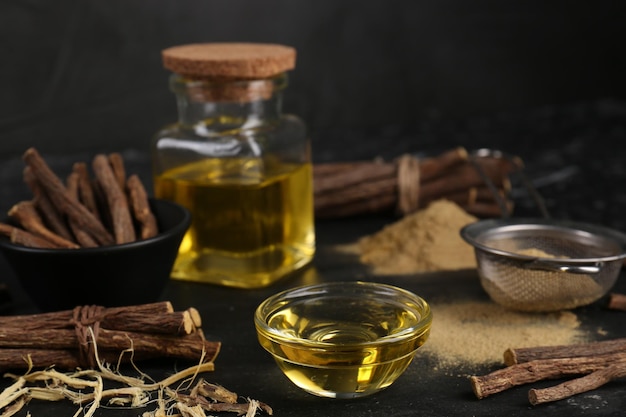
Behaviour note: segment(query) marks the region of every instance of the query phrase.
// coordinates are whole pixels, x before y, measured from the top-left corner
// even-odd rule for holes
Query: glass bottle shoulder
[[[250,123],[241,125],[235,128],[221,129],[213,129],[206,125],[190,128],[179,123],[173,123],[164,127],[155,135],[152,145],[154,168],[159,172],[197,160],[207,158],[264,158],[274,156],[282,160],[296,162],[307,162],[309,149],[306,125],[298,116],[286,114],[278,118],[262,123]]]
[[[205,151],[211,153],[215,152],[219,155],[231,148],[239,141],[248,141],[252,138],[263,138],[267,140],[278,139],[284,135],[289,135],[291,141],[306,140],[306,126],[302,119],[294,115],[286,114],[277,118],[263,121],[249,120],[240,124],[208,121],[191,126],[187,126],[177,122],[165,126],[154,135],[153,142],[153,147],[155,151],[170,149],[177,150],[186,149],[191,151],[206,147]]]

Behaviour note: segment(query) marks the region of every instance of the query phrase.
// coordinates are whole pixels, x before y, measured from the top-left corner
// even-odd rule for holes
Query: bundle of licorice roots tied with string
[[[195,307],[176,312],[169,301],[118,307],[78,306],[71,310],[23,315],[0,316],[0,371],[33,368],[45,368],[53,366],[59,369],[72,370],[78,368],[97,369],[98,362],[119,363],[159,358],[175,358],[197,363],[211,363],[218,354],[221,342],[206,340],[201,327],[201,318]]]
[[[457,147],[434,156],[422,157],[407,154],[390,161],[381,160],[319,163],[314,165],[314,181],[315,213],[317,218],[336,218],[362,214],[394,211],[400,215],[406,215],[425,207],[434,200],[445,199],[455,202],[469,213],[479,217],[497,217],[510,215],[513,210],[513,203],[510,197],[511,184],[510,175],[522,169],[524,163],[517,157],[504,157],[499,153],[486,150],[469,153],[464,147]]]

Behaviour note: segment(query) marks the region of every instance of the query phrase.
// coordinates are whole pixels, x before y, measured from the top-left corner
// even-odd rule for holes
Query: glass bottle
[[[262,78],[244,79],[230,68],[231,74],[202,76],[173,73],[170,78],[170,87],[177,99],[179,120],[158,132],[152,146],[153,173],[156,197],[174,201],[188,208],[192,214],[192,223],[183,240],[172,273],[172,278],[244,288],[264,287],[311,262],[315,251],[311,153],[305,124],[296,116],[283,114],[281,108],[283,91],[287,85],[287,73],[283,70]]]

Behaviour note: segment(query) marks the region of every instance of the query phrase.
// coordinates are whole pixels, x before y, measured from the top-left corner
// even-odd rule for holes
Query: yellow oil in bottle
[[[279,329],[281,335],[258,333],[259,343],[273,355],[279,366],[291,381],[301,388],[316,395],[335,398],[354,398],[371,394],[392,384],[406,369],[412,361],[415,351],[426,342],[429,334],[429,327],[422,332],[408,337],[400,335],[421,321],[418,313],[399,303],[362,302],[356,305],[338,299],[323,308],[327,314],[312,316],[309,312],[312,302],[291,304],[286,308],[277,310],[267,320],[269,328]],[[383,343],[369,343],[394,335],[399,335],[396,341]],[[319,342],[326,346],[320,349]]]
[[[173,278],[245,288],[263,287],[310,262],[314,254],[315,246],[312,193],[312,164],[285,164],[257,158],[209,158],[166,171],[155,178],[155,193],[157,197],[177,202],[191,210],[192,223],[182,242],[172,273]]]

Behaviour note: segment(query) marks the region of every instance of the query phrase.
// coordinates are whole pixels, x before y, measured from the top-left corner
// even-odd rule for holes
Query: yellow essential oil
[[[330,298],[322,302],[314,299],[290,303],[283,308],[278,308],[266,318],[267,326],[279,333],[258,332],[259,343],[273,355],[278,365],[289,379],[299,387],[315,395],[334,398],[355,398],[371,394],[392,384],[406,369],[412,361],[415,351],[427,341],[430,326],[420,332],[407,336],[407,330],[421,326],[420,322],[423,318],[414,308],[401,302],[369,300],[356,302],[338,297]]]
[[[155,177],[155,193],[157,197],[177,202],[190,210],[192,215],[192,223],[183,240],[172,273],[172,278],[246,288],[256,288],[265,286],[309,263],[314,255],[315,246],[312,193],[312,169],[310,163],[296,164],[286,164],[253,158],[210,158],[186,164],[166,171]]]

